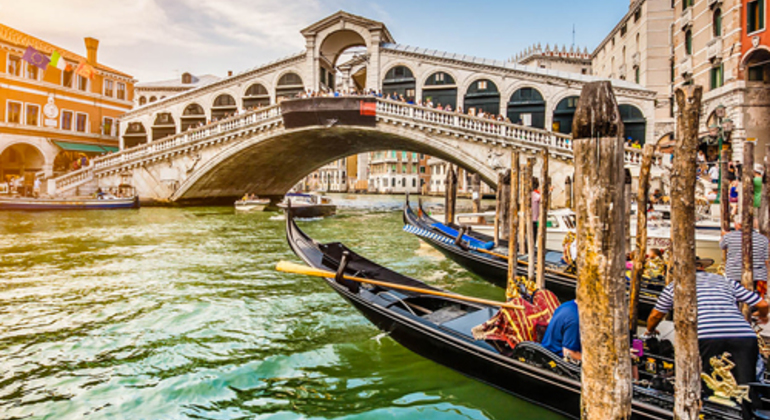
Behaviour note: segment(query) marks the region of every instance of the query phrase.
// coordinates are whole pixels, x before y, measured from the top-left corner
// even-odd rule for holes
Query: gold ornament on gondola
[[[730,399],[735,398],[740,404],[745,400],[750,402],[748,395],[749,391],[749,387],[745,385],[738,385],[731,371],[735,365],[729,358],[731,353],[725,352],[719,357],[715,356],[710,359],[710,363],[713,369],[711,375],[701,374],[702,378],[708,387],[714,392],[714,396],[708,397],[710,401],[728,406],[736,406],[735,402]]]

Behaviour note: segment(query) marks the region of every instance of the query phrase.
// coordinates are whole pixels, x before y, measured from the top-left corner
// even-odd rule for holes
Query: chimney
[[[89,37],[85,38],[85,43],[87,51],[87,62],[94,67],[97,63],[97,53],[99,42],[97,39]]]
[[[227,76],[230,77],[233,75],[233,71],[232,70],[228,70],[227,72]]]

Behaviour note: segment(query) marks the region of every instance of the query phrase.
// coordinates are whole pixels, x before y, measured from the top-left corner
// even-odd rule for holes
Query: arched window
[[[244,108],[248,109],[253,107],[262,106],[268,106],[270,103],[270,99],[269,94],[266,88],[261,84],[257,83],[250,86],[245,93],[243,100],[243,104]]]
[[[304,86],[301,77],[295,73],[290,72],[281,76],[277,84],[276,91],[276,98],[293,98],[304,91]]]
[[[186,72],[182,74],[182,83],[185,84],[189,84],[193,83],[193,77],[191,74]]]
[[[573,118],[579,98],[579,96],[571,96],[561,100],[557,105],[553,113],[553,122],[552,131],[564,134],[571,134]]]
[[[138,102],[140,106],[146,105],[147,101],[146,97],[142,96],[140,96]]]
[[[496,85],[491,80],[485,79],[474,81],[469,87],[464,98],[464,106],[467,111],[473,108],[477,110],[476,115],[480,110],[490,114],[496,115],[500,113],[499,107],[500,103],[500,94]]]
[[[641,144],[645,144],[646,132],[646,120],[642,112],[636,106],[624,104],[618,107],[622,121],[623,121],[625,130],[624,139],[625,141],[633,140],[637,141]]]
[[[403,96],[406,101],[410,102],[414,102],[416,93],[416,84],[415,79],[411,70],[404,66],[397,66],[388,70],[383,81],[383,95],[389,95],[393,94]]]
[[[237,107],[235,99],[231,95],[227,94],[221,94],[215,98],[212,108],[212,119],[217,119],[215,120],[223,119],[235,114]]]
[[[173,135],[176,133],[176,128],[174,120],[171,113],[166,112],[162,112],[157,114],[152,127],[152,140],[155,141],[155,140]]]
[[[129,148],[137,146],[142,144],[147,143],[147,133],[145,128],[142,123],[138,122],[132,122],[128,124],[128,125],[125,133],[123,137],[124,143],[123,141],[124,149]]]
[[[149,103],[152,103],[157,101],[157,98],[155,96],[151,96],[149,100]]]
[[[545,125],[545,114],[546,104],[540,92],[536,89],[529,87],[524,87],[515,91],[509,99],[507,116],[512,123],[544,129]]]
[[[693,46],[692,43],[692,34],[691,30],[687,30],[685,33],[685,46],[686,54],[688,55],[692,55]]]
[[[720,37],[722,34],[722,13],[720,8],[717,8],[713,14],[713,22],[712,20],[713,36],[715,37]]]
[[[190,128],[194,128],[198,126],[206,124],[206,117],[204,109],[199,105],[194,103],[189,105],[184,109],[183,114],[181,118],[181,131],[185,131]]]
[[[457,88],[456,83],[453,77],[447,73],[443,72],[436,72],[429,77],[423,87],[422,97],[424,101],[430,101],[437,105],[440,104],[445,107],[449,104],[454,110],[457,105]]]

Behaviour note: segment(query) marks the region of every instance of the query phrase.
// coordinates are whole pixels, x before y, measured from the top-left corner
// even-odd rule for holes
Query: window
[[[620,29],[620,33],[621,37],[625,36],[627,32],[627,25],[625,24],[622,25]]]
[[[747,33],[750,33],[765,29],[765,0],[754,0],[747,3]]]
[[[138,102],[140,106],[144,105],[148,102],[147,101],[146,97],[142,96],[139,98],[139,102]]]
[[[402,160],[407,160],[407,153],[406,151],[402,151]]]
[[[126,87],[125,83],[119,82],[117,84],[117,99],[124,100],[126,99]]]
[[[61,129],[64,130],[72,130],[73,117],[73,113],[74,112],[70,111],[63,110],[61,116]]]
[[[722,34],[722,16],[721,9],[717,8],[713,14],[713,20],[712,24],[713,34],[714,37],[720,37]]]
[[[62,72],[62,86],[72,88],[73,76],[73,71],[70,66],[66,66],[68,67],[63,71]]]
[[[87,91],[88,89],[88,79],[80,75],[77,75],[76,80],[77,78],[77,89],[81,90],[82,91]]]
[[[87,114],[80,113],[76,113],[76,131],[81,132],[87,132],[87,122],[88,118]]]
[[[396,186],[396,178],[392,178],[391,181],[391,186],[394,187]]]
[[[113,119],[108,117],[104,117],[102,127],[102,134],[105,135],[113,135]]]
[[[38,124],[40,107],[38,105],[28,104],[26,106],[26,114],[25,121],[26,125],[35,126],[39,125]]]
[[[21,75],[21,69],[22,65],[21,60],[18,56],[9,55],[8,57],[7,72],[12,75],[19,76]]]
[[[635,83],[639,84],[640,82],[640,70],[639,66],[636,66],[635,69]]]
[[[716,89],[721,87],[724,85],[723,68],[723,64],[721,64],[717,67],[711,68],[710,73],[711,89]]]
[[[635,23],[638,22],[641,17],[641,7],[635,11],[634,16],[634,21]]]
[[[438,82],[442,82],[446,79],[444,79],[444,73],[442,72],[438,72],[440,73],[436,73],[435,77],[435,81]]]
[[[692,32],[689,30],[685,32],[685,46],[686,54],[688,55],[692,55],[693,48],[692,43]]]
[[[416,180],[414,177],[412,180],[412,187],[415,188],[416,188],[417,184],[416,186]]]
[[[764,80],[763,67],[764,66],[752,66],[754,67],[749,67],[748,72],[748,80],[751,81],[760,81],[760,82]]]
[[[104,95],[109,97],[113,97],[114,82],[111,80],[105,79],[104,82]]]
[[[21,124],[21,109],[22,105],[18,102],[10,102],[10,100],[7,104],[7,108],[6,121],[9,123]]]
[[[482,81],[479,81],[478,84],[478,90],[486,90],[488,85],[486,80]]]
[[[420,166],[420,172],[421,174],[425,174],[426,172],[426,167],[424,166]]]
[[[683,0],[683,11],[687,9],[688,7],[692,7],[694,2],[694,0]]]
[[[26,66],[26,71],[25,76],[29,79],[37,80],[38,76],[38,67],[28,63]]]

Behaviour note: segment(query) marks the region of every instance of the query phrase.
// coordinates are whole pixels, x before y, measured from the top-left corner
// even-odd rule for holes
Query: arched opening
[[[250,86],[245,93],[243,100],[243,107],[248,110],[248,109],[270,105],[270,100],[269,93],[265,86],[261,84],[257,83]]]
[[[147,98],[143,96],[140,96],[138,102],[141,107],[147,103]]]
[[[437,105],[440,104],[444,107],[450,106],[455,110],[457,106],[457,87],[456,82],[452,76],[445,72],[436,72],[427,79],[424,86],[422,96],[423,100],[432,102]]]
[[[123,137],[123,141],[124,149],[126,149],[138,146],[147,143],[148,139],[147,133],[145,128],[143,124],[139,122],[132,122],[128,124],[128,125],[125,133]]]
[[[525,87],[515,91],[508,102],[507,115],[512,123],[543,129],[545,128],[545,114],[546,104],[540,92],[536,89],[529,87]]]
[[[186,131],[191,128],[204,125],[206,124],[206,117],[204,109],[199,105],[194,103],[189,105],[185,108],[181,117],[181,130],[182,132]]]
[[[720,37],[722,34],[722,13],[720,8],[718,8],[713,12],[712,21],[712,33],[713,37]]]
[[[624,125],[625,132],[624,136],[626,141],[638,141],[642,146],[645,142],[646,134],[646,120],[642,112],[636,106],[624,104],[619,106],[619,112]]]
[[[571,134],[573,120],[579,97],[580,96],[570,96],[563,99],[559,102],[554,110],[553,115],[552,131],[564,134]]]
[[[157,114],[152,127],[152,140],[154,141],[166,137],[174,135],[176,131],[175,123],[171,114],[167,112]]]
[[[397,66],[389,69],[383,80],[382,87],[383,85],[382,92],[384,96],[394,95],[398,97],[403,97],[407,102],[412,103],[414,102],[416,94],[416,82],[413,74],[411,70],[405,66]]]
[[[295,73],[291,72],[283,75],[278,81],[276,89],[276,97],[279,103],[281,99],[288,99],[293,98],[304,92],[304,85],[300,76]]]
[[[149,103],[152,103],[157,101],[157,98],[155,96],[151,96],[149,100]]]
[[[497,86],[491,80],[483,79],[474,82],[470,85],[464,97],[464,106],[467,111],[474,109],[476,114],[480,111],[494,115],[500,114],[500,94]]]
[[[237,105],[235,99],[231,95],[227,94],[222,94],[217,96],[213,103],[212,108],[212,120],[217,120],[225,118],[235,114],[237,110]]]
[[[350,70],[357,62],[359,58],[365,56],[367,44],[363,37],[355,31],[344,29],[330,34],[324,38],[319,50],[320,57],[319,66],[319,85],[321,90],[336,90],[338,78],[342,77],[342,84],[344,89],[361,89],[365,86],[366,74],[365,66],[356,73],[360,73],[354,80]]]
[[[746,80],[749,82],[761,82],[766,84],[770,84],[770,51],[763,49],[756,49],[748,54],[744,60],[746,71]]]
[[[36,173],[42,171],[45,165],[45,160],[44,156],[40,150],[34,146],[22,143],[20,144],[15,144],[5,149],[0,156],[0,182],[7,182],[12,185],[11,181],[17,178],[23,178],[23,187],[18,192],[23,195],[29,195],[26,193],[31,193]]]

